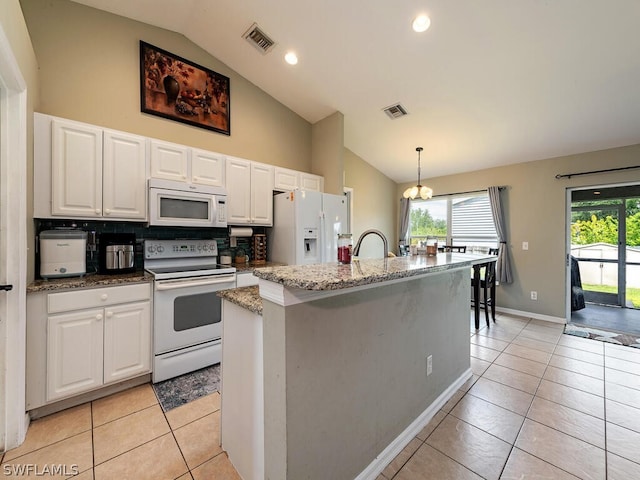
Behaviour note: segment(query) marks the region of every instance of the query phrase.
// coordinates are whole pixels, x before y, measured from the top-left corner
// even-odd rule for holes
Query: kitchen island
[[[374,479],[471,375],[469,365],[470,267],[492,259],[481,255],[442,253],[434,257],[418,256],[354,261],[351,265],[327,264],[265,268],[254,272],[260,279],[260,286],[223,294],[222,445],[244,479]],[[258,292],[262,301],[257,306],[255,297]],[[254,307],[243,308],[244,300]]]

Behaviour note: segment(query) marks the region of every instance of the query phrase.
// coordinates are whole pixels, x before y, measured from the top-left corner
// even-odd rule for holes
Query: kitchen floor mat
[[[164,412],[168,411],[179,406],[214,392],[219,391],[220,379],[220,364],[216,364],[199,370],[157,383],[152,385]]]

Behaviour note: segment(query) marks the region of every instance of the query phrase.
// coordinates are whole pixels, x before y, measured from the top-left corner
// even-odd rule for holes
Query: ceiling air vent
[[[394,119],[402,117],[408,114],[407,110],[400,104],[398,103],[385,108],[382,110],[392,119]]]
[[[268,53],[275,45],[275,43],[265,32],[260,29],[256,23],[253,23],[251,27],[243,34],[243,38],[244,38],[257,49],[264,54]]]

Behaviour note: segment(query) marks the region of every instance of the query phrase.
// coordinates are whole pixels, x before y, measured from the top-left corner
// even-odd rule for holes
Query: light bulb
[[[414,20],[412,24],[412,27],[415,32],[420,33],[425,31],[429,28],[430,24],[430,20],[428,16],[426,15],[418,15]]]
[[[286,53],[285,57],[284,57],[286,62],[291,65],[295,65],[298,63],[298,59],[296,54],[294,52],[290,51],[291,52]]]

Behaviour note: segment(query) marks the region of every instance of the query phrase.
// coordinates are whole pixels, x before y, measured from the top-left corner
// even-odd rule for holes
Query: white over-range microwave
[[[158,179],[149,179],[149,225],[158,226],[207,227],[227,228],[226,209],[226,191],[223,187],[202,186]]]

